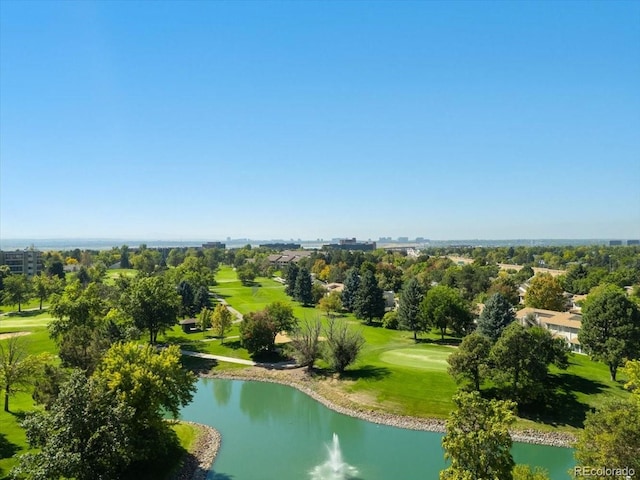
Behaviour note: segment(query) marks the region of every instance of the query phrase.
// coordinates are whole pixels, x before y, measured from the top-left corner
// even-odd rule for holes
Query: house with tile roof
[[[520,310],[516,313],[516,319],[522,324],[526,326],[539,326],[550,331],[555,338],[564,338],[572,352],[583,353],[578,337],[581,326],[581,315],[569,312],[560,312],[528,307]]]

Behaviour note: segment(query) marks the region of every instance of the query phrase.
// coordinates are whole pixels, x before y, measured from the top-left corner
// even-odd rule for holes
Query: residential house
[[[520,310],[516,313],[516,318],[522,325],[539,326],[550,331],[554,337],[564,339],[571,350],[576,353],[583,353],[578,337],[581,326],[581,315],[569,312],[560,312],[528,307]]]

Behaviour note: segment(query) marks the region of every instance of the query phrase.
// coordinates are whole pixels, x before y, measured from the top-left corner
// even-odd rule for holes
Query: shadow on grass
[[[15,311],[7,313],[5,317],[12,317],[27,318],[37,316],[45,312],[45,311],[44,307],[42,310],[37,310],[39,309],[19,312]]]
[[[225,299],[230,297],[230,295],[220,293],[216,292],[213,292],[212,295],[212,299],[214,300]],[[219,303],[218,301],[217,303]]]
[[[217,360],[183,355],[181,358],[181,362],[183,367],[195,373],[206,373],[218,366],[219,362]]]
[[[359,368],[346,370],[341,376],[342,378],[352,380],[381,380],[389,375],[391,372],[388,368],[384,367],[379,367],[371,365],[365,365]]]
[[[567,373],[560,373],[549,376],[548,383],[549,387],[537,401],[519,404],[519,415],[523,418],[554,426],[570,426],[583,429],[586,415],[591,409],[589,405],[578,400],[576,394],[581,393],[587,395],[601,394],[607,386],[603,383],[576,375]]]
[[[223,344],[225,347],[230,348],[234,350],[237,350],[243,348],[241,344],[240,340],[230,340],[232,341],[226,340]]]
[[[251,359],[256,362],[267,363],[273,363],[286,362],[291,360],[290,356],[285,355],[280,352],[276,351],[271,351],[269,352],[260,352],[251,356]]]
[[[19,446],[7,440],[6,435],[0,432],[0,459],[9,458],[16,454],[20,450]]]
[[[457,346],[461,343],[462,339],[460,338],[447,338],[443,339],[439,338],[438,339],[422,338],[418,338],[415,343],[424,344],[442,345],[447,346]]]
[[[341,379],[353,380],[354,381],[361,379],[370,380],[380,380],[388,376],[391,372],[387,367],[379,367],[371,365],[365,365],[359,368],[347,370],[340,375],[339,376],[333,369],[315,367],[309,371],[309,374],[314,377],[329,378],[334,378],[338,375]]]

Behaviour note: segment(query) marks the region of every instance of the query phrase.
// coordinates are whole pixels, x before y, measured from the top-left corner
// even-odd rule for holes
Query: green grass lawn
[[[424,417],[446,417],[453,408],[452,398],[458,387],[447,373],[447,357],[456,348],[446,343],[456,344],[459,340],[447,336],[443,345],[438,332],[421,335],[415,343],[410,332],[388,330],[380,327],[363,325],[348,313],[344,318],[362,331],[366,340],[366,344],[356,364],[347,370],[342,389],[369,406],[400,414]],[[622,381],[610,382],[606,365],[594,362],[584,355],[571,355],[570,367],[565,372],[551,367],[552,381],[556,390],[540,413],[529,413],[518,421],[518,428],[559,429],[573,431],[581,426],[587,411],[598,406],[607,396],[626,397],[630,394],[623,389]],[[230,267],[222,267],[217,276],[218,285],[211,289],[242,313],[261,309],[273,301],[284,301],[292,304],[296,315],[299,319],[319,317],[324,319],[324,314],[319,309],[302,307],[284,294],[284,286],[270,279],[258,278],[254,286],[243,286]],[[197,341],[188,344],[202,351],[246,358],[246,351],[241,348],[224,348],[217,342],[213,345],[199,346]],[[317,365],[324,368],[324,363],[320,360]],[[624,380],[622,373],[619,380]]]
[[[5,478],[16,462],[15,454],[25,453],[27,449],[26,436],[19,423],[26,413],[35,409],[36,407],[31,397],[31,390],[10,397],[10,412],[5,412],[0,406],[0,478]],[[44,311],[13,312],[0,316],[0,334],[22,332],[29,332],[29,334],[20,337],[25,346],[30,354],[50,353],[55,354],[57,350],[56,345],[49,337],[46,325],[52,320],[46,309]],[[4,406],[4,396],[3,393],[0,397],[0,404]],[[7,342],[6,338],[0,342]]]
[[[106,273],[106,277],[103,282],[108,285],[114,285],[116,279],[122,276],[130,278],[137,276],[138,271],[134,269],[109,269]]]
[[[20,427],[19,423],[26,413],[34,410],[34,404],[32,399],[30,393],[20,393],[10,398],[10,410],[9,414],[0,407],[0,478],[8,478],[9,471],[17,462],[17,455],[28,452],[28,447],[24,430]],[[2,396],[2,406],[4,403],[4,396]]]

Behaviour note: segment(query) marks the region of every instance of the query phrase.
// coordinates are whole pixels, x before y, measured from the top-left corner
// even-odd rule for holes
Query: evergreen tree
[[[285,293],[288,295],[293,297],[296,284],[296,281],[299,270],[298,266],[294,263],[290,263],[287,268]]]
[[[370,270],[366,270],[362,276],[361,283],[356,293],[353,308],[356,318],[366,320],[367,324],[371,324],[374,318],[380,319],[384,316],[385,304],[382,290],[378,285],[377,281],[374,274]]]
[[[306,306],[313,304],[312,285],[311,275],[309,271],[305,266],[299,269],[296,277],[296,281],[294,291],[294,299],[299,302]]]
[[[180,316],[184,317],[188,316],[193,315],[194,305],[194,293],[193,288],[191,284],[185,280],[183,280],[178,284],[177,291],[181,298],[180,312]]]
[[[344,283],[344,288],[342,294],[342,299],[343,307],[348,311],[353,311],[354,307],[355,300],[356,294],[360,286],[360,278],[358,270],[355,268],[350,268],[346,273],[346,277]]]
[[[131,268],[131,266],[129,258],[129,248],[127,245],[123,245],[121,248],[120,264],[120,268],[127,269]]]
[[[478,320],[478,331],[490,339],[493,344],[498,339],[505,328],[515,320],[515,314],[509,301],[500,293],[494,293],[486,302],[483,310]]]
[[[196,292],[194,297],[194,301],[193,310],[196,312],[201,312],[204,308],[211,309],[211,301],[208,289],[204,286],[200,286]]]
[[[421,287],[417,279],[413,276],[405,285],[401,291],[397,316],[399,328],[403,330],[413,331],[414,339],[417,342],[417,333],[425,330],[425,326],[420,313],[420,306],[423,299],[423,295]]]

